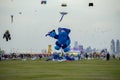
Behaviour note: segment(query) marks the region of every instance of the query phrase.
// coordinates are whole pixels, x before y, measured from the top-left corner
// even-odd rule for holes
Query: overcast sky
[[[0,47],[6,51],[6,52],[10,52],[14,50],[19,52],[30,51],[37,52],[41,52],[41,49],[48,49],[46,48],[50,43],[54,49],[55,43],[55,39],[49,37],[45,37],[45,33],[46,34],[51,30],[55,29],[57,33],[57,28],[59,27],[63,27],[70,28],[71,30],[70,36],[71,40],[71,46],[73,46],[74,42],[75,41],[79,41],[77,42],[85,47],[83,48],[90,46],[94,48],[100,49],[105,48],[109,49],[111,40],[113,39],[117,40],[118,38],[120,41],[120,0],[47,0],[47,4],[45,5],[41,5],[41,0],[0,0]],[[11,40],[7,42],[2,38],[4,33],[6,30],[10,30],[12,40]],[[61,16],[59,12],[62,12],[60,11],[64,11],[68,12],[68,14],[64,16],[62,22],[58,22]],[[88,2],[93,2],[95,6],[91,7],[88,7]],[[62,2],[63,3],[67,3],[68,7],[61,7]],[[11,16],[9,15],[13,15],[13,23],[11,23]],[[18,13],[22,12],[21,13],[21,14]]]

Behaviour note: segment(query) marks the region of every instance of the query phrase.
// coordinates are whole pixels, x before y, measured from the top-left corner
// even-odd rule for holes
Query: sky
[[[48,4],[41,4],[41,0],[0,0],[0,47],[8,53],[11,52],[30,52],[28,51],[37,52],[41,52],[42,49],[47,49],[48,45],[52,45],[52,49],[54,50],[54,48],[56,40],[52,38],[48,37],[45,37],[45,34],[54,29],[57,31],[58,27],[62,27],[71,29],[70,37],[71,41],[71,45],[73,48],[75,40],[76,42],[77,40],[79,44],[84,46],[84,48],[86,48],[90,46],[93,48],[100,49],[106,48],[110,51],[110,43],[113,38],[116,42],[116,39],[120,40],[120,0],[46,0]],[[9,30],[11,35],[11,40],[7,42],[3,39],[3,35],[6,30]],[[68,14],[64,16],[63,20],[60,23],[59,20],[61,16],[60,12],[63,12],[61,11],[68,12]],[[90,7],[87,5],[91,2],[95,3],[93,7]],[[63,3],[67,3],[67,7],[61,7],[62,2]],[[11,15],[13,15],[13,23],[11,23]]]

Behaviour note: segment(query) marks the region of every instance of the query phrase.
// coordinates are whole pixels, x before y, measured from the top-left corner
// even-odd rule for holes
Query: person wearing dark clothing
[[[110,57],[109,51],[106,55],[106,59],[107,61],[111,58]]]

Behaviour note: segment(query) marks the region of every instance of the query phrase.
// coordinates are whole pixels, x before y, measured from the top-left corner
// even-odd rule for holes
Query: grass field
[[[0,61],[0,80],[120,80],[120,60],[112,60],[108,61],[98,60],[89,60],[73,61],[59,62],[49,61],[47,62],[43,60],[34,60],[36,61],[29,60],[25,61],[17,60],[7,60],[5,61]]]

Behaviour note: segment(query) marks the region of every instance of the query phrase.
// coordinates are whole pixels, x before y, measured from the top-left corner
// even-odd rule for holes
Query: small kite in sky
[[[13,2],[13,0],[10,1]]]
[[[22,14],[22,12],[19,12],[19,14]]]
[[[11,23],[13,23],[13,15],[11,15]]]
[[[9,30],[6,30],[6,31],[3,36],[3,39],[6,38],[6,41],[11,40],[11,36],[10,35]]]
[[[62,3],[61,6],[63,7],[67,7],[67,4],[66,3]]]
[[[89,7],[93,7],[95,5],[93,3],[89,3]]]
[[[59,21],[60,22],[61,22],[64,16],[65,15],[69,13],[65,12],[60,12],[61,16],[62,15]]]
[[[47,4],[47,1],[45,0],[41,0],[41,4]]]

